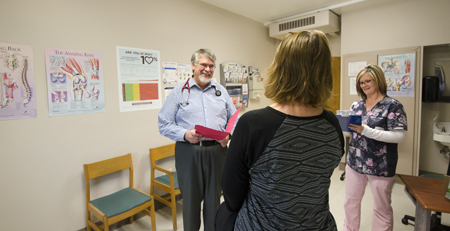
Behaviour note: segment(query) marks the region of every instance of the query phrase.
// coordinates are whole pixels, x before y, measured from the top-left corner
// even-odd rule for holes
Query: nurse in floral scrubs
[[[391,206],[391,194],[398,158],[398,143],[402,142],[407,128],[407,121],[406,114],[401,103],[397,100],[387,96],[387,86],[384,74],[381,68],[376,65],[369,64],[360,71],[357,77],[357,82],[356,86],[358,94],[362,99],[357,101],[352,104],[351,109],[357,115],[362,115],[362,125],[351,124],[349,128],[357,132],[352,132],[352,140],[348,151],[346,171],[346,195],[344,207],[345,211],[345,218],[343,231],[358,231],[360,226],[361,202],[367,182],[369,183],[374,200],[372,223],[372,231],[379,230],[387,230],[391,231],[393,228],[393,210]]]

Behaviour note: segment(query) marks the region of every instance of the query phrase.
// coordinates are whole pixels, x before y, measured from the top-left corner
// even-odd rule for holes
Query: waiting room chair
[[[446,226],[441,224],[441,217],[442,213],[440,212],[434,212],[431,217],[430,231],[446,231],[450,230],[450,227]],[[415,216],[405,215],[403,219],[401,220],[404,225],[407,225],[409,220],[414,221],[415,221]],[[421,177],[426,177],[433,178],[444,179],[444,176],[440,175],[430,174],[422,174]]]
[[[175,230],[177,230],[177,220],[176,205],[176,201],[175,197],[181,194],[178,183],[177,172],[162,167],[155,164],[156,161],[175,155],[175,144],[172,144],[163,146],[149,149],[150,154],[151,166],[151,188],[150,192],[151,196],[157,200],[163,203],[168,206],[172,208],[173,228]],[[164,191],[170,194],[170,195],[162,197],[155,194],[155,187]],[[162,176],[155,177],[155,169],[166,174]]]
[[[84,164],[84,168],[86,195],[86,209],[87,231],[91,231],[91,227],[97,231],[103,230],[105,231],[109,231],[109,226],[128,217],[131,224],[133,221],[133,215],[142,212],[151,217],[152,231],[156,231],[155,218],[154,201],[151,196],[138,190],[133,187],[133,172],[132,157],[130,153],[121,156],[89,164]],[[106,196],[95,199],[91,201],[90,194],[90,180],[94,179],[99,180],[101,177],[111,173],[118,172],[127,169],[129,170],[129,187],[123,189]],[[98,227],[91,219],[91,214],[100,220],[103,224]]]

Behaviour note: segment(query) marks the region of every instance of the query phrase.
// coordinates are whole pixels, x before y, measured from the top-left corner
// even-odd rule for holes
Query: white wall
[[[260,67],[264,75],[273,58],[276,41],[268,36],[268,29],[259,23],[217,8],[196,0],[121,0],[99,1],[86,0],[68,1],[44,0],[2,1],[0,9],[0,42],[31,45],[34,53],[34,69],[37,104],[37,118],[17,120],[0,121],[0,172],[0,230],[77,230],[85,227],[85,196],[84,191],[83,164],[101,160],[132,152],[135,170],[135,187],[149,193],[150,166],[148,149],[173,142],[159,135],[157,124],[157,110],[150,110],[120,113],[118,101],[118,82],[116,56],[116,46],[133,47],[160,51],[162,61],[189,63],[191,54],[198,48],[211,48],[218,58],[217,63],[232,61]],[[44,47],[51,47],[102,52],[106,103],[104,113],[48,117],[48,111]],[[106,189],[92,196],[99,196],[110,190],[126,187],[109,178]],[[270,102],[266,99],[250,100],[250,107],[243,111],[267,106]],[[219,77],[218,70],[215,77]]]
[[[395,1],[391,3],[376,5],[370,8],[360,10],[344,11],[342,15],[341,48],[342,55],[374,51],[408,47],[450,43],[450,30],[448,26],[450,19],[450,1],[444,0],[432,0],[428,1],[420,0],[404,0],[402,1]],[[434,141],[429,138],[422,138],[420,142],[420,154],[419,169],[421,170],[439,173],[445,173],[448,165],[448,158],[442,156],[437,152],[430,152],[430,147],[436,145]],[[422,107],[422,124],[429,124],[436,114],[435,112],[429,113],[425,109],[432,106]],[[441,112],[440,117],[443,121],[449,118],[449,111],[450,104],[440,103]],[[416,83],[420,83],[421,72],[416,77]],[[414,121],[408,121],[408,125],[414,123]],[[415,118],[420,118],[417,114]]]

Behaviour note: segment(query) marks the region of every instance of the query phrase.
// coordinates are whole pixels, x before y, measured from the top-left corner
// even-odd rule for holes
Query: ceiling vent
[[[320,12],[295,18],[274,23],[269,25],[269,33],[270,37],[276,38],[282,40],[287,33],[292,32],[296,32],[306,30],[313,30],[311,29],[319,30],[323,32],[328,34],[335,35],[335,33],[340,31],[340,20],[338,16],[329,10],[325,10]]]

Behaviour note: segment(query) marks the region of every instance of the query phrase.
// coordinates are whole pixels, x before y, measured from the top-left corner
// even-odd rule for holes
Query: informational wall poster
[[[177,71],[180,84],[181,83],[185,83],[192,75],[193,74],[192,69],[192,65],[188,64],[180,64],[179,62],[178,66],[178,70]]]
[[[367,66],[367,61],[362,61],[360,62],[352,62],[348,63],[348,76],[357,76],[360,71],[366,66]]]
[[[414,93],[415,67],[415,53],[411,53],[409,54],[403,54],[383,56],[378,56],[378,65],[383,69],[385,76],[387,84],[387,93],[389,96],[393,96],[414,97]]]
[[[49,116],[54,116],[105,112],[105,105],[102,57],[100,52],[67,49],[51,48],[45,48],[45,53],[47,77],[48,100],[49,106]]]
[[[350,80],[350,95],[357,95],[356,85],[356,81],[357,77],[351,77]]]
[[[177,68],[177,63],[175,62],[164,62],[162,63],[163,73],[163,84],[176,84],[178,83]]]
[[[141,110],[156,109],[160,108],[162,104],[160,86],[161,86],[160,73],[160,51],[123,47],[117,46],[117,53],[119,88],[119,92],[120,112]]]
[[[173,89],[173,87],[165,87],[164,90],[165,94],[165,98],[163,99],[167,99],[167,98],[172,91]]]
[[[27,45],[0,43],[0,120],[22,119],[27,118],[34,118],[37,116],[36,107],[35,80],[34,75],[33,58],[32,47]]]

